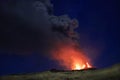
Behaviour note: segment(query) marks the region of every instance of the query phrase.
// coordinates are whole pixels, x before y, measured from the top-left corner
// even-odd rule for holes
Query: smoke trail
[[[53,13],[53,6],[50,2],[49,0],[38,0],[40,1],[34,0],[5,0],[0,2],[1,7],[0,5],[0,21],[1,19],[0,26],[0,49],[7,52],[8,53],[12,52],[17,53],[24,53],[39,52],[42,54],[49,54],[51,49],[56,48],[55,44],[56,45],[61,44],[66,44],[66,45],[72,42],[77,43],[78,35],[74,30],[74,29],[78,27],[78,23],[76,19],[71,19],[66,15],[59,16],[55,16]]]

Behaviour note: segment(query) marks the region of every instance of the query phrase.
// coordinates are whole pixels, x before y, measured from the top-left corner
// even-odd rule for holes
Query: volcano
[[[81,51],[78,47],[77,49],[75,46],[72,45],[72,47],[70,43],[70,45],[65,45],[61,44],[63,45],[58,45],[57,44],[58,48],[57,50],[53,50],[52,52],[53,54],[52,55],[52,59],[53,59],[58,62],[58,64],[64,68],[64,69],[71,70],[80,70],[94,67],[91,65],[91,62],[89,58],[82,52],[82,49]]]

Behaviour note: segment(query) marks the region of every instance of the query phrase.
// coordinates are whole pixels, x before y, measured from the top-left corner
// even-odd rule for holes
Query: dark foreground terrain
[[[53,71],[55,70],[51,71],[47,71],[39,73],[29,74],[18,74],[14,75],[2,76],[1,75],[0,80],[120,80],[120,64],[116,65],[115,65],[109,68],[101,69],[97,69],[83,70],[77,71],[79,70],[75,71]]]

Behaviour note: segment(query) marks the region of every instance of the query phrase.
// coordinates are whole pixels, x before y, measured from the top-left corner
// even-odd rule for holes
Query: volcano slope
[[[120,80],[120,64],[116,65],[115,65],[109,68],[92,70],[87,70],[71,71],[54,71],[56,72],[51,71],[47,71],[39,73],[22,74],[11,75],[3,76],[0,77],[0,80]]]

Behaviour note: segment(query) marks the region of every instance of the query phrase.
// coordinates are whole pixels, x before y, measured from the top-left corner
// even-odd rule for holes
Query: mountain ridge
[[[115,64],[117,65],[114,65],[111,67],[106,68],[102,69],[86,70],[82,70],[70,71],[58,72],[60,71],[56,72],[53,72],[49,70],[50,71],[39,72],[41,73],[35,73],[21,74],[9,75],[5,76],[1,76],[0,79],[1,80],[120,80],[120,64]]]

